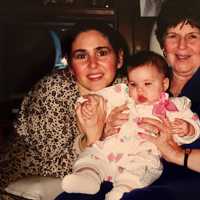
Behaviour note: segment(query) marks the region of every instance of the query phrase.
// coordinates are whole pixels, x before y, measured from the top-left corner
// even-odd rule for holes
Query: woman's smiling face
[[[200,65],[200,29],[187,23],[181,23],[177,25],[177,26],[169,28],[164,38],[164,51],[166,58],[169,64],[173,69],[174,73],[176,73],[182,76],[185,76],[193,74],[193,73]]]
[[[71,67],[74,74],[81,93],[81,94],[85,94],[90,92],[99,90],[105,87],[110,85],[114,79],[116,75],[117,68],[120,68],[122,65],[118,56],[114,51],[111,45],[108,40],[105,36],[99,32],[94,30],[90,30],[85,32],[80,33],[73,43],[72,48],[72,54]]]

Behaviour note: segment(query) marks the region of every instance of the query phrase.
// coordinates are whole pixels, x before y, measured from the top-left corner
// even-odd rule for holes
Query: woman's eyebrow
[[[200,34],[200,31],[192,31],[187,33],[186,34],[186,35],[191,34],[195,34],[193,33],[197,34]],[[166,35],[169,34],[175,34],[179,35],[180,34],[174,31],[170,31],[166,33]]]
[[[85,52],[87,50],[83,49],[77,49],[72,52],[77,52],[82,51],[80,52],[84,51]]]
[[[84,49],[77,49],[73,51],[72,50],[72,55],[76,54],[77,53],[83,53],[87,51]]]
[[[111,50],[112,49],[108,46],[100,46],[96,48],[96,50],[107,49],[107,50]]]
[[[105,49],[109,51],[110,51],[113,49],[108,46],[99,46],[95,48],[96,51],[103,50],[101,49]],[[72,50],[72,55],[76,54],[77,53],[84,53],[88,51],[85,49],[77,49],[73,51]]]

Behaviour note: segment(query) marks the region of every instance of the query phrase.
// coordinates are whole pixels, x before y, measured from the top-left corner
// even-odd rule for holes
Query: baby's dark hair
[[[151,65],[155,67],[160,73],[164,75],[164,76],[169,78],[169,68],[167,63],[164,58],[160,55],[152,51],[143,50],[145,51],[141,51],[133,55],[130,55],[127,61],[127,74],[128,72],[128,71],[145,65]]]

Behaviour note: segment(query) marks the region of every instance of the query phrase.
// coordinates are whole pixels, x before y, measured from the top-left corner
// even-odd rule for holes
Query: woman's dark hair
[[[161,47],[162,49],[165,35],[166,34],[168,29],[177,25],[182,22],[183,23],[189,24],[200,29],[200,0],[165,0],[163,4],[162,5],[161,10],[157,19],[157,24],[156,35]]]
[[[80,33],[85,32],[91,30],[95,30],[101,33],[107,38],[116,54],[117,56],[120,49],[124,51],[124,61],[126,61],[126,56],[128,56],[129,52],[128,46],[125,40],[122,35],[118,31],[113,28],[108,24],[104,22],[95,20],[83,20],[85,21],[81,21],[76,24],[70,29],[68,30],[67,34],[63,40],[61,41],[62,51],[62,55],[67,57],[69,60],[69,62],[70,64],[72,45],[73,43],[76,38]]]
[[[164,75],[164,76],[169,78],[169,68],[167,63],[164,58],[160,55],[152,51],[143,50],[145,51],[141,51],[133,55],[129,56],[128,60],[127,61],[127,71],[140,67],[146,65],[151,65],[155,67],[160,73]]]

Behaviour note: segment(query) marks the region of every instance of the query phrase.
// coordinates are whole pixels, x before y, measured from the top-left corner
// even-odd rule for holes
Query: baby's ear
[[[166,91],[169,87],[169,77],[168,79],[167,77],[163,79],[163,83],[164,91]]]

